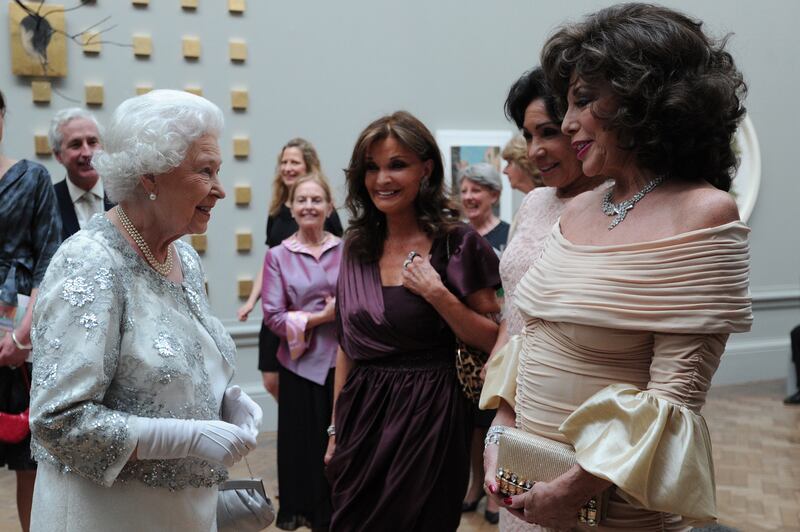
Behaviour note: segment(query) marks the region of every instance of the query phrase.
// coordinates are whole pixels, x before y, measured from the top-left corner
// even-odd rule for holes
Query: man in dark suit
[[[95,117],[87,111],[80,108],[68,108],[60,111],[52,118],[49,133],[49,141],[56,159],[66,168],[66,178],[54,185],[62,221],[62,239],[65,240],[84,226],[94,214],[106,211],[113,206],[104,193],[102,182],[91,163],[91,158],[95,151],[101,148],[101,140],[100,127]]]

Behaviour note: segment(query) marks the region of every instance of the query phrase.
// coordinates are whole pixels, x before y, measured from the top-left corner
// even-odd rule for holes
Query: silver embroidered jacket
[[[33,455],[38,461],[45,461],[108,487],[117,481],[141,480],[144,484],[174,489],[215,485],[228,477],[224,466],[197,459],[127,461],[139,439],[128,421],[130,416],[191,419],[219,419],[222,393],[235,372],[235,346],[219,320],[211,315],[204,288],[203,271],[195,251],[183,241],[175,241],[185,280],[180,286],[166,280],[145,264],[106,217],[97,214],[84,229],[65,242],[51,260],[34,308],[33,347],[33,372],[30,407]]]

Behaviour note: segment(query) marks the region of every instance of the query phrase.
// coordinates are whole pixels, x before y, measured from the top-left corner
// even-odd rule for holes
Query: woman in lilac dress
[[[499,285],[498,258],[487,242],[476,231],[458,222],[458,214],[445,195],[441,154],[430,131],[410,113],[398,112],[370,123],[357,140],[347,172],[348,205],[351,215],[337,294],[337,325],[340,345],[335,380],[335,422],[329,429],[328,476],[331,481],[333,513],[330,529],[338,531],[455,531],[459,523],[462,498],[469,477],[470,404],[458,388],[455,370],[455,334],[468,344],[489,351],[497,335],[497,325],[483,314],[499,310],[494,291]]]
[[[332,197],[327,181],[314,174],[298,178],[290,191],[288,199],[293,217],[299,227],[298,231],[268,252],[264,262],[262,299],[265,324],[281,339],[277,355],[279,363],[279,381],[278,474],[281,493],[277,527],[289,531],[305,525],[313,530],[328,530],[331,512],[329,487],[322,468],[327,442],[325,431],[332,412],[334,370],[337,346],[334,323],[335,294],[342,249],[341,239],[323,230],[325,221],[333,209]]]

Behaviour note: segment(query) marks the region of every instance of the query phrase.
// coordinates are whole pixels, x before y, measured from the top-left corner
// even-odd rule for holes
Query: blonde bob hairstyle
[[[311,173],[300,177],[294,182],[289,190],[288,201],[291,205],[294,200],[296,191],[300,185],[310,182],[318,184],[322,188],[325,199],[332,209],[334,208],[333,198],[330,186],[326,178],[319,174],[315,173]]]
[[[282,159],[286,148],[298,148],[301,152],[306,168],[306,174],[316,174],[326,181],[327,179],[322,170],[319,158],[315,148],[308,140],[298,137],[290,140],[282,147],[278,154],[273,185],[272,198],[269,210],[269,215],[274,216],[278,214],[282,205],[289,201],[289,187],[282,181],[280,168]]]
[[[528,156],[528,147],[526,141],[522,135],[518,134],[511,138],[503,149],[501,155],[509,164],[514,163],[527,175],[536,187],[543,186],[543,182],[540,173],[538,169]]]

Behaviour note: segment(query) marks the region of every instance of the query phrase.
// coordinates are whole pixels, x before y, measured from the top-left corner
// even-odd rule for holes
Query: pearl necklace
[[[172,245],[168,245],[167,257],[164,263],[159,262],[152,253],[149,246],[128,217],[120,205],[117,205],[117,214],[122,224],[129,236],[133,239],[151,267],[164,277],[169,275],[173,267]]]
[[[609,216],[615,216],[607,230],[611,230],[624,220],[628,211],[632,209],[636,203],[643,199],[645,195],[651,191],[663,181],[663,176],[658,176],[649,182],[639,191],[632,197],[617,204],[610,202],[615,188],[611,186],[604,196],[602,204],[603,213]]]

